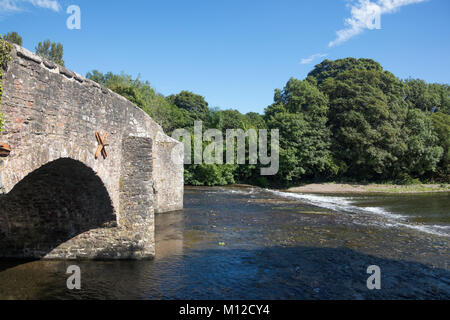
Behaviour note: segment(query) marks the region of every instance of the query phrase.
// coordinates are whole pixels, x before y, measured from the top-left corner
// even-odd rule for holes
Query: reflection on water
[[[435,218],[437,212],[447,212],[430,222],[448,227],[447,195],[423,197],[416,203],[412,199],[397,197],[389,198],[371,197],[327,199],[315,204],[308,200],[252,188],[186,188],[185,211],[156,215],[156,259],[152,261],[76,262],[82,269],[82,291],[72,292],[66,289],[66,268],[74,262],[37,262],[9,261],[0,262],[0,299],[7,299],[347,299],[411,299],[415,298],[450,299],[449,237],[411,228],[408,219],[394,224],[390,216],[373,214],[369,211],[353,211],[336,207],[344,204],[362,208],[378,208],[393,215],[405,216],[409,202],[414,220],[418,217],[425,216],[428,209]],[[379,265],[382,271],[382,291],[369,291],[366,286],[368,265]],[[427,207],[427,198],[433,204]]]
[[[182,212],[178,212],[174,213],[170,213],[162,215],[155,215],[157,229],[156,238],[158,253],[155,259],[158,260],[163,260],[171,256],[180,256],[183,254],[184,238],[183,232],[184,230],[184,216]]]

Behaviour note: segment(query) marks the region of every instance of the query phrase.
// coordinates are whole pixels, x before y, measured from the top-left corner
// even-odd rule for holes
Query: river
[[[248,187],[230,187],[196,188],[186,187],[185,192],[185,209],[181,212],[156,215],[156,258],[151,261],[68,262],[58,261],[0,261],[0,299],[450,299],[450,193],[413,195],[319,195],[293,194]],[[66,268],[76,263],[82,271],[82,288],[79,292],[66,289]],[[372,265],[379,266],[381,271],[381,290],[368,290],[366,283],[368,277],[367,268]]]

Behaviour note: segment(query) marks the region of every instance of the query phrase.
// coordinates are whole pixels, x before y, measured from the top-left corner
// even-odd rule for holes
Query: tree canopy
[[[209,114],[208,104],[203,96],[198,95],[188,91],[183,91],[175,95],[171,95],[166,98],[169,103],[187,111],[197,119],[206,120]]]
[[[5,40],[11,43],[18,44],[16,45],[22,46],[22,37],[16,32],[15,31],[7,33],[3,40]]]
[[[432,114],[431,118],[433,125],[434,130],[438,138],[437,144],[441,147],[443,151],[443,155],[435,173],[435,175],[439,180],[446,181],[450,181],[450,115],[440,112]]]
[[[169,135],[173,130],[193,125],[193,121],[189,113],[171,104],[160,94],[153,89],[148,81],[142,82],[139,78],[133,79],[133,77],[124,73],[116,74],[109,72],[104,74],[97,70],[87,73],[86,77],[100,84],[125,97],[138,106],[151,116],[154,120],[158,122]]]
[[[449,114],[450,112],[450,90],[448,85],[438,84],[427,84],[424,80],[416,79],[409,79],[405,81],[405,99],[409,106],[410,107],[419,109],[425,112],[441,112]]]
[[[65,64],[63,58],[63,45],[60,43],[51,42],[50,40],[46,40],[42,42],[41,42],[36,46],[35,51],[36,49],[36,54],[62,66],[66,65]]]
[[[321,63],[315,66],[315,68],[308,74],[307,79],[320,85],[325,79],[330,78],[334,78],[340,73],[347,71],[356,70],[371,71],[369,70],[378,71],[382,71],[383,69],[381,65],[377,62],[371,59],[367,59],[345,58],[346,59],[332,60],[325,60]]]
[[[291,78],[287,83],[284,89],[275,91],[274,104],[266,108],[265,118],[269,129],[280,129],[280,170],[276,178],[276,184],[299,183],[303,177],[325,176],[334,175],[337,169],[333,162],[330,150],[330,131],[327,127],[328,99],[317,87],[307,82]]]
[[[326,60],[319,64],[310,72],[305,80],[291,78],[282,89],[275,89],[274,103],[267,107],[264,114],[253,113],[243,114],[233,109],[210,108],[204,97],[189,91],[183,91],[165,98],[154,90],[148,82],[143,82],[125,74],[102,73],[94,70],[86,76],[128,98],[151,116],[169,133],[178,128],[186,128],[192,132],[194,121],[203,120],[203,130],[214,128],[221,130],[225,136],[226,129],[280,129],[280,170],[276,176],[263,177],[259,175],[259,165],[195,164],[185,166],[185,180],[187,184],[200,185],[218,185],[234,183],[250,183],[266,186],[288,186],[307,182],[341,180],[408,183],[416,179],[431,181],[449,181],[450,154],[450,141],[449,88],[447,84],[430,84],[418,79],[400,80],[374,60],[348,58],[334,61]]]

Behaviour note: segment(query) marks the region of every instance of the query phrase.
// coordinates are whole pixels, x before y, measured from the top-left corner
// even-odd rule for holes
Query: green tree
[[[433,83],[428,85],[428,89],[430,97],[433,101],[433,105],[432,112],[441,112],[450,115],[450,88],[448,84],[439,84]]]
[[[88,72],[85,77],[104,86],[106,85],[106,75],[101,72],[97,70],[92,70],[94,71]]]
[[[428,86],[424,80],[416,79],[410,79],[405,81],[405,99],[410,107],[419,109],[423,111],[431,111],[432,107],[432,103],[429,98],[428,91]]]
[[[274,104],[268,107],[265,114],[266,122],[269,129],[280,129],[280,171],[274,179],[277,184],[299,183],[304,178],[326,177],[337,173],[337,169],[330,151],[330,132],[327,126],[328,99],[312,83],[291,78],[283,90],[275,90]]]
[[[209,128],[215,128],[224,131],[228,129],[241,129],[248,130],[251,126],[248,120],[250,120],[246,116],[242,114],[237,110],[227,109],[229,110],[215,110],[211,113],[210,118],[208,125]]]
[[[409,79],[405,81],[405,91],[406,95],[405,98],[410,108],[416,108],[426,112],[443,112],[449,114],[450,112],[450,104],[449,89],[448,85],[436,84],[427,84],[424,80],[416,79]]]
[[[333,151],[335,158],[347,168],[346,176],[355,178],[359,180],[378,180],[387,179],[391,177],[399,156],[404,152],[407,147],[402,138],[401,130],[407,115],[407,108],[404,98],[402,83],[390,73],[376,68],[361,68],[357,62],[355,69],[347,66],[346,70],[339,72],[333,77],[325,78],[319,88],[330,98],[329,123],[333,136]]]
[[[37,54],[42,57],[54,62],[55,63],[60,65],[63,66],[65,65],[63,58],[63,45],[60,43],[56,43],[49,41],[51,40],[46,40],[43,42],[39,42],[38,46],[35,49]]]
[[[402,166],[401,171],[403,175],[407,174],[411,177],[421,177],[428,173],[434,172],[443,155],[443,148],[438,145],[438,139],[435,133],[431,119],[423,112],[417,109],[410,109],[406,121],[404,128],[404,132],[406,139],[407,151],[401,158]]]
[[[170,104],[164,97],[153,89],[148,81],[142,82],[139,78],[135,79],[131,76],[124,73],[120,74],[114,74],[110,72],[104,74],[96,70],[87,73],[86,77],[102,85],[123,96],[134,103],[152,117],[156,122],[160,124],[166,133],[170,135],[175,129],[188,127],[193,125],[193,120],[190,116],[187,111]]]
[[[346,59],[330,60],[325,60],[321,63],[316,66],[308,75],[307,80],[311,82],[316,83],[320,85],[325,80],[329,78],[335,78],[339,74],[345,71],[350,70],[375,71],[381,72],[383,69],[381,65],[377,62],[371,59],[367,59],[345,58]]]
[[[433,123],[434,130],[438,138],[438,144],[442,147],[443,151],[443,155],[440,164],[439,162],[438,170],[437,174],[441,180],[450,181],[450,115],[443,113],[439,112],[434,114],[430,117]]]
[[[203,96],[198,95],[188,91],[183,91],[176,95],[171,95],[166,98],[169,103],[187,111],[194,119],[199,120],[205,121],[208,119],[209,111],[208,104]]]
[[[224,141],[226,141],[226,131],[230,129],[241,129],[246,132],[251,129],[255,130],[258,135],[258,129],[262,129],[266,128],[265,122],[262,115],[255,113],[249,113],[245,115],[242,114],[237,110],[228,109],[228,110],[213,109],[210,114],[210,118],[207,124],[207,128],[215,128],[223,132]],[[261,185],[260,181],[261,179],[259,174],[260,170],[260,165],[254,164],[250,164],[249,149],[249,139],[247,136],[246,141],[246,153],[245,164],[241,164],[237,166],[228,167],[228,171],[233,173],[235,182],[244,183],[249,183]],[[235,157],[237,157],[237,141],[234,142]],[[225,145],[224,150],[224,157],[227,150]]]
[[[203,96],[187,91],[165,98],[154,90],[148,83],[124,74],[103,73],[94,70],[86,76],[122,95],[140,107],[161,125],[168,135],[176,128],[187,128],[193,134],[194,120],[203,120],[203,130],[216,128],[222,131],[225,139],[226,129],[280,129],[280,171],[275,177],[260,177],[260,165],[194,164],[185,166],[185,183],[193,185],[224,185],[238,182],[256,184],[263,186],[284,186],[314,180],[320,181],[338,178],[344,178],[359,181],[397,181],[406,182],[415,178],[430,178],[449,181],[449,134],[450,130],[449,115],[449,86],[444,84],[430,84],[418,79],[401,81],[375,61],[368,59],[349,58],[335,61],[325,60],[312,71],[305,80],[290,79],[282,90],[275,90],[274,103],[266,108],[264,116],[256,113],[241,114],[238,110],[211,108]],[[247,138],[247,160],[249,147]],[[203,149],[210,143],[204,142]]]
[[[5,37],[4,39],[7,41],[11,42],[9,43],[14,43],[20,46],[22,46],[22,38],[17,32],[13,31],[14,32],[9,32]]]
[[[264,116],[258,113],[252,112],[245,114],[246,120],[246,121],[249,125],[251,128],[258,129],[263,129],[267,128],[267,126],[264,119]]]

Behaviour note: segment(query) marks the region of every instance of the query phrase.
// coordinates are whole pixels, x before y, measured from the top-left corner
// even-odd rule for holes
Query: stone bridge
[[[154,213],[181,210],[183,205],[183,145],[164,134],[162,128],[139,108],[121,96],[77,74],[43,59],[21,47],[15,46],[11,53],[12,60],[7,65],[3,77],[3,91],[1,111],[6,117],[5,129],[0,135],[0,142],[11,147],[11,152],[0,157],[0,257],[17,258],[71,259],[137,259],[150,258],[155,255],[154,236]],[[101,141],[106,133],[106,158],[101,154],[96,159],[96,153],[100,144],[96,136],[97,131],[100,135]]]

